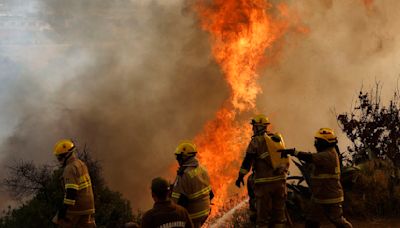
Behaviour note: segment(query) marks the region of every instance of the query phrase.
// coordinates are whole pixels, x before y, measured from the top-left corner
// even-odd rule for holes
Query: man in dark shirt
[[[155,203],[152,209],[143,214],[141,228],[174,228],[178,227],[187,228],[193,228],[193,224],[186,209],[170,201],[169,197],[170,193],[170,187],[169,183],[164,178],[159,177],[152,180],[151,191],[152,189],[152,196]]]

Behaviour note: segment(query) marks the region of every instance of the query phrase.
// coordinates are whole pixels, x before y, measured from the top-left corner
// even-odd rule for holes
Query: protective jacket
[[[334,147],[329,147],[323,151],[316,153],[312,153],[312,162],[315,166],[314,172],[311,176],[311,188],[314,202],[321,204],[332,204],[339,203],[344,201],[342,186],[340,182],[340,164],[338,155]]]
[[[247,148],[245,157],[241,165],[240,174],[245,175],[249,172],[252,166],[255,173],[255,177],[254,182],[255,184],[275,182],[280,180],[285,182],[286,178],[286,170],[276,170],[273,168],[265,138],[262,134],[258,136],[253,136]]]
[[[84,162],[72,155],[67,161],[63,171],[62,179],[62,183],[65,189],[64,204],[68,205],[67,214],[80,215],[87,215],[94,214],[95,210],[94,205],[94,198],[92,188],[91,180],[89,174],[88,169]],[[72,198],[68,192],[75,192]],[[74,191],[69,191],[70,188]]]
[[[274,169],[267,144],[266,139],[264,135],[257,136],[253,136],[247,148],[245,157],[238,175],[242,176],[246,175],[253,166],[254,174],[254,192],[256,203],[255,202],[256,210],[256,223],[258,227],[283,227],[286,222],[285,209],[285,202],[287,193],[286,184],[286,172],[287,167],[283,167],[278,169]]]
[[[295,153],[298,158],[314,164],[314,169],[311,176],[311,181],[310,185],[312,193],[312,203],[307,218],[305,228],[320,227],[320,220],[323,214],[337,227],[344,228],[351,228],[352,224],[344,218],[343,214],[342,203],[344,200],[342,187],[340,181],[340,165],[338,153],[334,147],[329,147],[322,151],[317,153],[300,152],[296,151]]]
[[[144,215],[143,214],[141,228],[171,228],[173,227],[192,228],[193,224],[186,209],[170,201],[171,200],[167,200],[162,202],[156,202],[151,210],[147,211]]]
[[[200,166],[196,158],[192,157],[187,161],[179,168],[175,183],[174,184],[172,194],[172,200],[187,209],[190,217],[195,224],[197,220],[205,221],[208,216],[210,212],[210,200],[212,196],[212,192],[210,183],[210,179],[208,173],[204,167]]]

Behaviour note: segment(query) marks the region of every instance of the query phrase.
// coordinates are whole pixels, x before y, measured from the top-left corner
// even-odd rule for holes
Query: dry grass
[[[345,202],[344,206],[346,215],[347,214],[354,217],[368,218],[375,217],[394,217],[400,215],[400,186],[398,182],[398,170],[391,162],[377,159],[363,163],[360,167],[360,171],[353,177],[353,184],[350,189],[345,189]]]
[[[392,162],[379,159],[375,159],[364,163],[358,167],[361,169],[357,172],[353,173],[351,185],[345,187],[345,193],[344,212],[346,217],[358,224],[363,224],[362,227],[373,227],[379,221],[381,225],[387,222],[391,223],[386,227],[397,227],[392,224],[399,224],[400,221],[392,220],[400,215],[400,170],[394,166]],[[249,217],[249,211],[247,206],[235,212],[233,219],[228,227],[252,227]],[[307,199],[303,198],[299,201],[304,205],[298,207],[302,209],[306,208],[309,203]],[[293,227],[300,227],[303,221],[297,219]],[[328,225],[325,227],[331,227]]]

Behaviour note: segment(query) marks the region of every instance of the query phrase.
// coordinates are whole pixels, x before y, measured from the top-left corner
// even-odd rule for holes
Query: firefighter
[[[186,209],[181,206],[175,204],[169,199],[170,191],[170,184],[164,179],[159,177],[152,180],[151,189],[152,197],[155,202],[153,208],[145,213],[142,218],[141,228],[172,227],[193,228],[193,224]]]
[[[255,116],[251,121],[254,135],[253,135],[247,148],[245,157],[242,163],[236,183],[237,188],[244,184],[244,176],[249,172],[252,167],[255,174],[254,181],[254,190],[256,201],[256,221],[257,227],[285,227],[286,220],[285,211],[285,202],[287,193],[286,184],[286,179],[287,167],[273,168],[269,153],[269,149],[265,137],[267,134],[272,137],[277,141],[280,140],[279,136],[273,134],[267,133],[267,127],[270,123],[268,119],[265,115],[260,114]]]
[[[340,163],[337,148],[337,138],[333,130],[329,128],[320,128],[315,135],[315,143],[314,143],[317,153],[302,152],[294,149],[288,149],[280,150],[283,157],[290,155],[295,156],[299,159],[314,164],[315,168],[311,176],[312,206],[307,218],[305,225],[306,228],[316,228],[320,227],[320,221],[323,214],[338,228],[350,228],[353,226],[343,216],[342,203],[344,200],[343,190],[340,180]]]
[[[196,158],[197,150],[195,145],[189,141],[184,141],[178,145],[175,151],[176,160],[178,161],[179,165],[175,182],[173,186],[172,197],[173,201],[187,209],[192,220],[195,228],[201,227],[205,222],[211,211],[210,204],[213,197],[214,196],[210,185],[210,179],[208,173],[205,168],[201,166]]]
[[[54,150],[54,154],[63,169],[62,180],[61,180],[64,191],[64,198],[63,203],[57,214],[53,219],[54,223],[58,224],[58,227],[67,228],[77,227],[81,228],[91,228],[96,227],[94,216],[95,209],[94,204],[94,199],[90,176],[89,175],[88,169],[84,162],[77,158],[75,153],[76,149],[74,142],[68,139],[63,139],[56,143]]]

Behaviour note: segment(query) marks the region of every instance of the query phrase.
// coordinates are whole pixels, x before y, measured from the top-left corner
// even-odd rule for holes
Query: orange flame
[[[239,120],[238,115],[247,112],[255,112],[257,95],[262,92],[257,82],[258,75],[256,71],[265,56],[265,52],[283,33],[287,24],[276,21],[267,13],[273,6],[265,0],[216,0],[210,1],[198,0],[195,5],[195,9],[200,18],[202,28],[210,33],[213,46],[212,50],[214,58],[221,67],[231,92],[230,97],[216,114],[216,118],[206,124],[202,132],[196,136],[195,141],[199,149],[199,158],[202,164],[208,169],[216,196],[214,202],[219,209],[229,198],[228,192],[233,188],[244,152],[245,147],[250,138],[250,125]]]
[[[245,0],[216,0],[208,4],[201,0],[196,8],[202,22],[202,28],[211,33],[213,44],[213,54],[216,60],[221,66],[231,90],[231,96],[230,101],[234,107],[240,111],[248,110],[254,108],[257,94],[261,91],[256,81],[257,76],[256,69],[264,55],[265,49],[273,43],[279,36],[281,27],[275,25],[265,11],[271,6],[264,0],[247,1]]]

